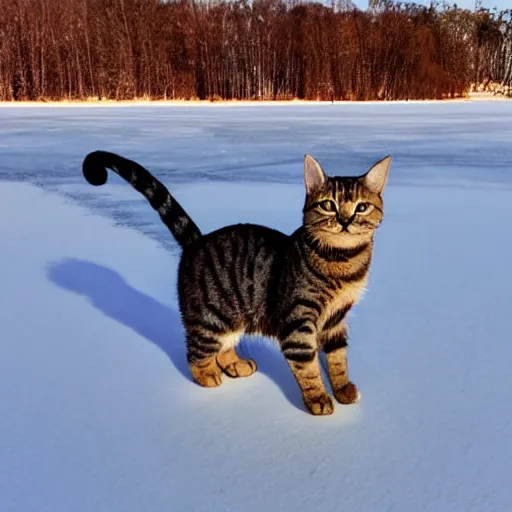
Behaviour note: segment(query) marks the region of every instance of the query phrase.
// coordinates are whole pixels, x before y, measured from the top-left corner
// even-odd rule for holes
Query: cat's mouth
[[[340,224],[338,224],[336,229],[334,232],[337,234],[347,235],[347,234],[351,235],[355,235],[354,228],[352,225]]]
[[[337,237],[353,237],[361,235],[362,234],[354,230],[354,228],[346,227],[344,228],[340,226],[338,228],[334,229],[326,229],[322,230],[325,234]]]
[[[365,230],[360,228],[359,226],[351,222],[332,222],[328,225],[320,226],[318,227],[318,231],[329,235],[348,237],[352,237],[363,236],[367,234]]]

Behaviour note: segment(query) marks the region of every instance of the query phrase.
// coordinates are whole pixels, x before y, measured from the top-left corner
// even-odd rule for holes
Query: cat
[[[334,404],[324,385],[319,362],[319,350],[325,353],[328,376],[335,399],[342,404],[350,404],[359,400],[359,392],[348,376],[347,357],[347,314],[360,297],[367,282],[372,256],[374,234],[383,219],[383,191],[387,181],[391,158],[387,156],[373,165],[365,174],[355,177],[328,177],[318,162],[308,154],[304,158],[305,197],[302,225],[291,236],[261,225],[241,224],[224,227],[208,234],[202,234],[198,227],[164,186],[139,164],[114,153],[97,151],[87,155],[83,163],[83,175],[90,184],[98,186],[107,182],[107,168],[113,170],[145,196],[182,248],[178,274],[178,292],[180,312],[186,334],[187,358],[193,380],[201,386],[214,387],[222,384],[222,374],[234,378],[251,376],[258,369],[254,360],[241,358],[234,349],[243,333],[258,334],[276,339],[301,391],[304,404],[312,415],[333,414]]]

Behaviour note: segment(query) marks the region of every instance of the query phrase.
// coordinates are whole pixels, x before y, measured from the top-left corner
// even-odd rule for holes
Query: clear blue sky
[[[482,7],[491,9],[496,7],[500,10],[508,8],[512,8],[512,0],[482,0]],[[468,8],[473,10],[475,4],[475,0],[450,0],[450,3],[456,3],[459,7],[464,8]],[[353,0],[357,5],[362,8],[366,8],[368,4],[368,0]],[[416,3],[428,5],[431,2],[423,0],[416,0]]]

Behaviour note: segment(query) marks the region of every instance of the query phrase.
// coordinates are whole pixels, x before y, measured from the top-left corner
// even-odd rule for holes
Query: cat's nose
[[[345,229],[346,229],[351,222],[352,221],[352,217],[342,215],[338,215],[337,220],[341,226]]]

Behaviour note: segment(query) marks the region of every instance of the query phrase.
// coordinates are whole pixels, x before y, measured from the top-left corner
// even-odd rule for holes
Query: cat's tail
[[[83,175],[90,184],[97,186],[105,184],[108,177],[107,168],[111,169],[127,181],[138,191],[145,196],[150,204],[158,213],[164,223],[182,247],[199,239],[202,235],[198,227],[175,199],[171,195],[166,187],[149,173],[146,169],[137,163],[113,153],[102,151],[94,151],[87,155],[83,163]]]

